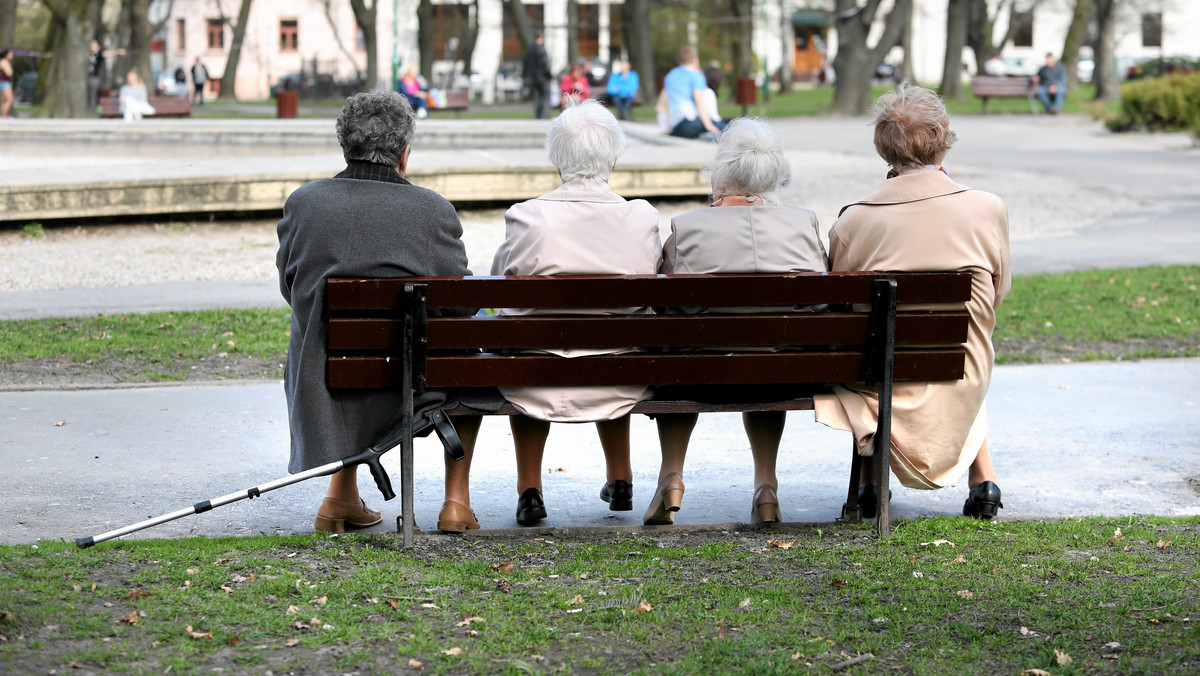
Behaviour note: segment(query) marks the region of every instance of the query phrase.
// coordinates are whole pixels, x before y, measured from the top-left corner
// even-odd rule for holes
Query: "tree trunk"
[[[148,94],[153,95],[156,83],[151,80],[150,55],[150,44],[152,31],[148,17],[150,0],[123,0],[120,12],[121,19],[118,29],[118,46],[125,49],[125,54],[117,57],[113,62],[114,75],[119,82],[124,82],[129,71],[136,70],[141,81],[146,85]]]
[[[1079,48],[1085,37],[1087,25],[1091,12],[1091,0],[1076,0],[1071,23],[1065,39],[1060,61],[1066,70],[1068,90],[1078,89],[1078,70]]]
[[[941,94],[945,99],[960,100],[964,97],[961,78],[962,62],[962,51],[966,44],[967,24],[967,0],[949,0],[947,8],[947,39],[943,75],[941,86]],[[981,72],[982,62],[977,64],[977,72]]]
[[[335,0],[322,0],[323,10],[332,34],[339,50],[351,64],[355,71],[355,76],[360,84],[363,80],[363,75],[360,67],[359,69],[356,55],[347,48],[339,30],[338,25],[334,17],[334,4]]]
[[[13,47],[15,44],[15,32],[16,22],[17,0],[0,0],[0,49]]]
[[[966,0],[969,4],[968,14],[967,43],[974,53],[978,68],[994,55],[999,55],[1007,43],[1012,39],[1016,29],[1015,17],[1017,6],[1013,0],[1001,0],[996,6],[996,11],[994,15],[990,12],[988,0]],[[1004,35],[997,41],[994,35],[995,17],[1005,10],[1006,7],[1009,13],[1008,26]],[[1031,11],[1042,0],[1034,0],[1028,7]]]
[[[879,6],[879,0],[869,0],[861,6],[853,0],[837,0],[835,14],[838,43],[838,50],[833,63],[836,77],[834,91],[834,100],[829,112],[835,115],[857,116],[867,114],[871,103],[871,81],[875,69],[890,48],[896,44],[910,15],[913,0],[896,0],[885,24],[883,33],[874,47],[867,45],[868,34]]]
[[[655,71],[653,50],[650,30],[648,0],[626,0],[622,7],[623,14],[622,25],[625,32],[624,36],[633,70],[639,72],[642,101],[652,106],[657,98],[657,75]]]
[[[1093,79],[1096,86],[1095,98],[1100,101],[1111,102],[1120,99],[1120,87],[1115,62],[1116,15],[1119,2],[1115,0],[1093,0],[1098,30],[1098,35],[1094,50],[1095,69]]]
[[[236,89],[236,76],[251,7],[251,0],[242,0],[236,24],[232,26],[232,41],[222,78],[218,100],[237,100]],[[147,0],[136,0],[144,2]]]
[[[781,37],[782,49],[780,71],[780,94],[791,94],[794,89],[792,65],[794,46],[794,29],[791,22],[791,18],[787,14],[785,0],[779,0],[779,6],[781,26]]]
[[[910,5],[904,24],[901,40],[904,54],[900,69],[900,81],[902,82],[906,80],[915,81],[913,60],[911,57],[912,53],[913,35],[913,10]]]
[[[378,0],[374,0],[368,7],[366,0],[349,0],[357,21],[363,32],[367,62],[365,88],[369,90],[375,89],[379,83],[378,60],[378,32],[376,22]]]
[[[528,13],[524,4],[521,0],[505,0],[512,21],[523,50],[528,48],[534,41],[533,30]]]
[[[466,24],[460,42],[462,51],[463,69],[464,74],[469,78],[472,72],[473,64],[473,55],[479,32],[477,3],[471,2],[467,7]]]
[[[417,37],[420,73],[427,83],[433,83],[432,66],[436,57],[433,52],[434,33],[436,29],[431,0],[419,0],[417,7],[418,33]]]
[[[568,0],[566,9],[567,15],[567,64],[575,64],[579,62],[581,58],[581,54],[579,42],[580,25],[580,9],[578,0]]]
[[[87,92],[88,62],[91,41],[95,31],[94,17],[102,0],[42,0],[61,23],[62,28],[59,32],[48,72],[46,94],[42,116],[56,118],[80,118],[95,115],[88,109]]]
[[[736,78],[752,76],[753,63],[752,48],[753,26],[753,0],[730,0],[729,8],[732,16],[736,21],[729,32],[732,51],[733,76],[734,81],[729,89],[731,94],[736,94]]]

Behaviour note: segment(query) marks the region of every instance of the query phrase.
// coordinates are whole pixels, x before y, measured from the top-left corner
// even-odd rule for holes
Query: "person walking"
[[[529,89],[531,94],[535,118],[540,119],[547,119],[549,112],[549,86],[553,79],[548,56],[544,46],[544,33],[537,30],[534,42],[529,45],[524,54],[522,64],[523,81]]]
[[[205,66],[197,56],[191,69],[192,78],[194,90],[192,100],[193,104],[199,103],[199,105],[204,105],[204,87],[209,78],[209,74]]]

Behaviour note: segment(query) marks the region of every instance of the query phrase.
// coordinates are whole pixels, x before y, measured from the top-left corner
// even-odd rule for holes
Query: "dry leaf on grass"
[[[950,561],[945,562],[941,565],[946,566],[960,564],[964,563],[965,561],[964,557],[961,554],[954,559]]]
[[[1051,676],[1051,674],[1044,670],[1036,668],[1030,668],[1032,669],[1027,669],[1020,672],[1021,676]]]
[[[459,622],[454,626],[461,627],[468,626],[474,622],[480,621],[484,621],[484,618],[477,616],[471,616],[473,617],[468,617]]]
[[[575,605],[584,603],[584,597],[578,594],[570,600],[568,604]]]
[[[463,654],[463,648],[456,646],[450,648],[442,650],[441,653],[446,655],[455,656]]]
[[[1068,654],[1057,649],[1055,649],[1055,660],[1058,666],[1067,666],[1073,662],[1073,658]]]
[[[126,623],[132,625],[136,625],[139,620],[139,616],[137,610],[131,612],[126,616],[118,620],[119,623]]]
[[[222,565],[231,562],[231,558],[220,558],[215,561],[213,565]]]
[[[240,637],[234,636],[229,639],[229,645],[232,647],[236,647],[240,642]]]
[[[753,602],[751,598],[744,598],[739,604],[739,608],[746,608],[751,606]]]
[[[956,595],[964,599],[970,599],[975,597],[975,593],[969,590],[960,590],[956,592]]]
[[[785,541],[777,539],[771,539],[773,540],[768,540],[767,544],[771,547],[785,549],[789,549],[794,547],[796,542],[795,540],[789,541]]]
[[[512,561],[493,564],[490,570],[504,574],[513,574],[515,567]]]
[[[312,617],[308,624],[313,627],[319,627],[324,623],[316,617]]]
[[[328,600],[328,596],[322,596],[322,597],[311,599],[308,603],[319,606],[323,606],[327,604]]]
[[[285,615],[295,615],[299,610],[298,606],[290,605],[285,612]]]
[[[394,611],[398,611],[399,610],[399,606],[397,601],[393,599],[388,599],[388,603]]]
[[[227,585],[220,585],[220,589],[225,591],[230,594],[234,593],[234,589],[231,587]]]
[[[1156,545],[1159,550],[1164,550],[1164,551],[1168,548],[1171,543],[1171,539],[1162,540],[1164,539],[1159,539]]]
[[[653,610],[653,606],[643,599],[633,610],[633,612],[649,612]]]
[[[420,669],[424,666],[422,662],[412,658],[410,658],[407,663],[410,668],[415,669]]]
[[[196,569],[188,568],[190,569],[186,569],[186,574],[191,575],[189,576],[197,574],[198,571]]]
[[[437,605],[433,603],[423,603],[419,606],[424,609],[438,609]]]
[[[253,581],[254,577],[253,575],[248,578],[243,576],[239,574],[234,574],[231,579],[235,583],[239,583],[247,581]]]
[[[1124,539],[1125,537],[1120,528],[1117,528],[1114,532],[1113,536],[1106,541],[1106,545],[1111,545]]]
[[[845,580],[835,578],[829,582],[829,586],[836,588],[843,588],[846,584]]]
[[[212,631],[204,632],[194,631],[192,626],[188,625],[186,628],[186,632],[191,638],[196,639],[213,639]]]
[[[294,638],[286,640],[285,644],[286,647],[294,647],[300,643],[300,638]]]
[[[128,600],[126,601],[135,600],[150,596],[150,592],[144,589],[136,589],[131,591],[123,597],[123,600]]]
[[[801,652],[796,652],[790,656],[792,660],[796,660],[805,659],[805,655]]]

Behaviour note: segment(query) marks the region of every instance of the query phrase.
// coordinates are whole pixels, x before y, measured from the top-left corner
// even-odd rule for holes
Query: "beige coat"
[[[996,322],[996,310],[1011,288],[1007,208],[997,196],[957,184],[940,171],[927,171],[889,179],[872,196],[844,208],[830,232],[831,270],[931,271],[962,270],[972,273],[971,299],[965,304],[970,316],[964,379],[952,382],[897,383],[893,392],[891,469],[906,487],[926,489],[940,488],[955,481],[975,458],[987,432],[985,399],[995,358],[991,338]],[[834,428],[853,431],[860,453],[868,455],[877,423],[878,404],[876,391],[861,384],[848,384],[816,399],[816,420]]]
[[[514,205],[506,213],[506,239],[495,255],[491,270],[492,275],[554,275],[655,274],[660,264],[662,251],[657,211],[644,200],[628,201],[612,192],[607,182],[592,180],[570,181],[542,197]],[[501,388],[501,394],[529,417],[558,422],[584,422],[613,419],[624,415],[638,402],[648,397],[648,386],[637,385],[595,388]],[[648,308],[606,308],[573,311],[588,314],[631,314],[648,312]],[[573,350],[552,351],[567,358],[622,352],[618,350]],[[529,309],[509,308],[500,310],[502,315],[531,314]],[[571,312],[559,310],[554,314]]]

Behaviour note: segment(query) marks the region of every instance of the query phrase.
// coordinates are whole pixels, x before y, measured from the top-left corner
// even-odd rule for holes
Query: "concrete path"
[[[285,476],[288,420],[279,383],[102,390],[0,392],[0,418],[4,424],[0,458],[6,470],[0,477],[0,542],[19,543],[94,535]],[[1032,519],[1068,516],[1200,515],[1200,388],[1200,359],[998,367],[989,397],[990,442],[1004,492],[1003,519]],[[653,422],[638,415],[632,423],[635,478],[635,511],[613,513],[597,497],[605,475],[593,425],[554,425],[546,453],[544,483],[551,527],[639,525],[657,477],[658,447]],[[752,489],[752,465],[738,415],[703,415],[694,437],[685,476],[687,491],[677,524],[741,523],[747,521]],[[845,496],[850,447],[848,434],[824,428],[805,412],[790,414],[779,465],[781,507],[788,521],[829,522],[837,516]],[[326,481],[317,479],[140,532],[135,537],[308,533]],[[473,472],[473,505],[485,529],[515,527],[515,463],[506,420],[491,417],[484,422]],[[435,441],[417,440],[417,524],[432,529],[442,500],[442,453]],[[964,480],[941,492],[895,488],[893,514],[900,519],[959,515],[967,488]],[[370,504],[384,510],[385,520],[373,532],[394,530],[400,501],[383,503],[365,471],[359,483]],[[398,451],[384,456],[395,485],[399,482]]]

